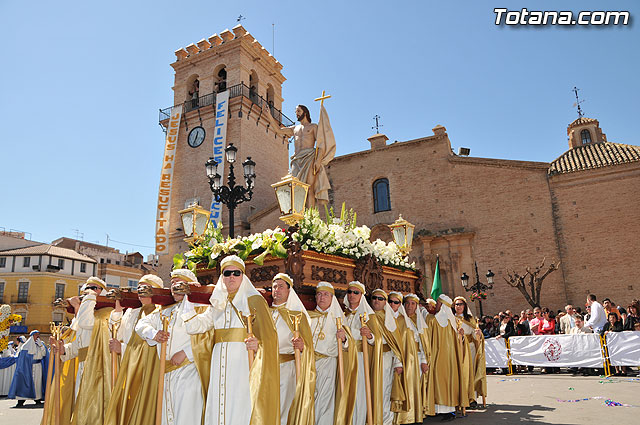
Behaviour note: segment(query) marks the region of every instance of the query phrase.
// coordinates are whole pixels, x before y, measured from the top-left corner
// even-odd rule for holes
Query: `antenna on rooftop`
[[[84,233],[80,232],[79,229],[72,229],[72,230],[75,234],[75,239],[78,240],[83,240],[84,236]]]
[[[380,118],[381,118],[380,116],[376,114],[373,118],[375,120],[375,124],[372,128],[372,129],[376,129],[376,134],[379,134],[379,127],[383,127],[383,125],[379,123]]]
[[[575,107],[577,107],[577,110],[579,118],[582,118],[584,115],[582,109],[580,105],[585,101],[583,100],[579,100],[578,91],[581,90],[576,88],[575,85],[572,91],[574,92],[576,98],[576,102],[572,105]]]

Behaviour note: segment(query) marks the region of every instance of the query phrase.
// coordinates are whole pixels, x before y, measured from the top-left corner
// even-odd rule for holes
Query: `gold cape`
[[[72,425],[98,425],[104,423],[104,416],[108,406],[111,393],[111,355],[109,349],[109,341],[111,337],[109,326],[109,317],[113,308],[108,307],[95,310],[94,315],[95,320],[87,355],[73,414],[71,420]]]
[[[159,367],[159,360],[156,347],[151,346],[133,331],[120,365],[117,377],[105,417],[104,425],[154,425],[157,399]],[[139,314],[138,320],[153,312],[156,307],[153,303],[143,306]]]
[[[334,425],[351,425],[353,418],[353,412],[356,400],[357,378],[358,363],[357,354],[357,341],[353,338],[349,326],[342,325],[347,335],[347,349],[338,348],[343,350],[343,362],[344,384],[345,391],[342,393],[339,379],[339,370],[336,374],[336,392],[334,414]]]
[[[381,336],[383,336],[396,357],[400,359],[404,359],[404,336],[398,327],[393,333],[389,331],[384,324],[385,320],[385,310],[376,311],[374,318],[366,324],[375,323],[376,331],[372,330],[376,336],[374,348],[376,356],[370,356],[371,378],[374,424],[382,423],[383,407],[383,383],[382,379],[383,373],[382,369],[383,365],[382,355],[383,351],[383,342]],[[400,375],[394,372],[391,393],[391,412],[399,412],[408,410],[407,401],[405,392],[406,382],[404,374]],[[377,361],[371,361],[375,357]],[[369,344],[362,344],[369,346]]]
[[[287,310],[286,308],[281,307],[276,309],[293,334],[294,332],[294,326],[291,316],[295,314],[301,314],[299,333],[304,342],[305,348],[301,354],[301,377],[297,379],[296,386],[295,395],[292,401],[287,421],[287,425],[314,425],[315,421],[315,406],[314,401],[316,377],[315,362],[315,354],[312,335],[309,323],[304,313]]]
[[[405,391],[407,402],[407,411],[397,413],[394,423],[399,424],[412,424],[417,422],[421,423],[424,417],[422,401],[421,374],[420,364],[418,355],[419,351],[419,343],[415,341],[415,336],[413,330],[407,328],[406,322],[403,316],[400,314],[396,320],[399,332],[405,335],[404,356],[402,359],[403,365],[403,376],[406,384]]]
[[[202,390],[203,404],[201,420],[201,424],[204,425],[205,418],[206,404],[210,375],[211,359],[214,343],[214,330],[212,329],[204,333],[191,335],[190,337],[195,366],[201,381]],[[194,306],[197,314],[205,312],[208,306],[206,305]]]
[[[423,416],[427,416],[428,389],[429,390],[428,386],[429,372],[421,374],[420,383],[421,401]],[[427,334],[427,329],[425,328],[419,336],[426,362],[429,366],[431,363],[431,348],[428,335]],[[415,313],[409,317],[417,328],[417,317]],[[421,372],[421,369],[418,371]]]
[[[75,399],[75,388],[76,372],[79,361],[77,357],[62,363],[60,375],[60,424],[69,424],[71,421],[71,415],[74,409]],[[54,408],[55,392],[53,386],[56,378],[52,378],[54,379],[50,384],[52,385],[49,396],[46,402],[46,407],[48,411],[48,420],[44,422],[44,414],[40,425],[51,425],[55,424],[54,413]],[[67,329],[61,339],[66,344],[75,340],[76,332],[71,329]]]
[[[278,340],[276,329],[264,297],[260,295],[255,295],[248,298],[248,304],[251,312],[255,314],[253,329],[255,337],[259,340],[259,346],[250,373],[250,386],[252,415],[250,425],[276,424],[280,423],[279,361]],[[313,391],[311,395],[313,403]]]
[[[456,330],[449,323],[445,328],[441,327],[434,315],[430,314],[426,317],[428,342],[432,350],[428,382],[428,387],[426,408],[427,414],[431,416],[435,415],[435,404],[454,407],[461,406],[460,399],[460,360]]]
[[[472,388],[477,394],[477,395],[486,397],[487,393],[486,372],[486,363],[484,341],[484,336],[480,333],[480,338],[476,339],[473,333],[465,336],[468,344],[474,344],[476,352],[475,357],[472,361],[472,365],[473,379]],[[461,320],[466,324],[474,329],[477,329],[477,319],[471,317],[471,320]],[[475,394],[472,395],[472,400],[475,400]]]

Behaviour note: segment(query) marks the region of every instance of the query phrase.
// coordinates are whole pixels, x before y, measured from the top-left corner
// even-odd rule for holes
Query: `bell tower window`
[[[215,73],[216,77],[215,85],[218,93],[224,92],[227,88],[227,73],[226,69],[223,64],[223,66]]]
[[[591,136],[589,130],[585,129],[583,129],[580,134],[581,134],[581,138],[582,144],[586,144],[591,143]]]

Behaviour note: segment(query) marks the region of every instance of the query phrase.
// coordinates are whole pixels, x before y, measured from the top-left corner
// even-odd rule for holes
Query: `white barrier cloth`
[[[576,335],[543,335],[513,337],[509,338],[511,359],[513,365],[527,365],[543,367],[602,367],[604,361],[602,353],[599,334],[578,334]]]
[[[614,366],[640,366],[640,331],[625,331],[623,332],[611,332],[606,334],[606,341],[608,349],[610,363]]]
[[[508,368],[508,362],[506,344],[504,339],[488,338],[490,339],[485,339],[485,350],[486,368]]]

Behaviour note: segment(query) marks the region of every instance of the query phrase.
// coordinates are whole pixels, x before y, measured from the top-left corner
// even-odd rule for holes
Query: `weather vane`
[[[584,115],[582,110],[580,104],[584,102],[584,100],[579,100],[578,93],[578,91],[581,89],[576,89],[578,88],[574,86],[573,90],[571,90],[575,93],[576,101],[573,106],[578,108],[577,109],[577,110],[579,118],[582,118]]]
[[[376,133],[379,134],[379,127],[383,127],[383,125],[379,123],[380,118],[381,118],[380,116],[376,114],[373,118],[375,121],[375,126],[372,127],[372,129],[376,128]]]
[[[239,15],[237,19],[238,24],[239,23],[243,20],[245,19],[245,17],[241,15]]]

